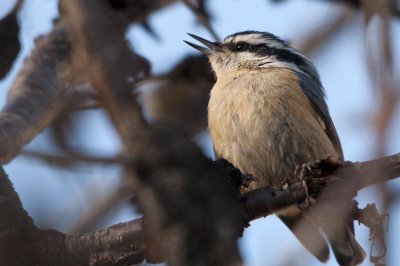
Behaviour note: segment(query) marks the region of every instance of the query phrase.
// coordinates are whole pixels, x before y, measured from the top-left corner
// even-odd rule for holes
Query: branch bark
[[[144,238],[141,220],[136,220],[102,229],[87,234],[67,235],[61,233],[53,230],[41,230],[34,225],[32,220],[23,208],[18,196],[14,190],[10,181],[2,168],[0,167],[0,261],[1,265],[59,265],[63,266],[76,265],[117,265],[136,264],[144,261]]]
[[[135,220],[85,234],[67,235],[51,230],[41,230],[36,227],[29,216],[23,209],[20,201],[4,171],[0,167],[0,217],[4,217],[0,221],[0,262],[6,265],[23,265],[27,264],[42,265],[80,265],[84,264],[99,265],[109,264],[114,265],[121,265],[139,263],[145,258],[145,246],[143,224],[141,219]],[[307,190],[300,181],[292,184],[284,190],[267,187],[249,192],[239,198],[243,209],[243,220],[247,222],[273,213],[283,208],[304,202],[310,194],[323,194],[328,188],[333,186],[338,182],[350,180],[354,189],[359,190],[373,184],[390,180],[400,176],[400,153],[379,159],[360,163],[347,163],[330,172],[324,172],[322,176],[311,180]],[[20,250],[26,250],[26,255],[20,256]],[[165,260],[164,256],[158,259]],[[228,187],[228,182],[223,185]],[[113,163],[121,163],[119,160]],[[209,213],[215,210],[209,209]],[[194,239],[199,242],[202,239]],[[87,161],[93,163],[92,159]],[[356,215],[355,219],[360,219]]]
[[[308,196],[311,195],[316,198],[329,188],[340,185],[341,190],[334,197],[339,197],[343,194],[352,199],[356,195],[358,191],[368,186],[384,182],[394,179],[400,176],[400,153],[374,160],[358,163],[352,163],[348,162],[342,165],[322,173],[323,175],[310,179],[305,187],[302,180],[290,184],[288,188],[284,190],[277,188],[266,187],[251,191],[242,195],[240,199],[244,212],[243,216],[246,224],[252,220],[270,215],[286,207],[296,204],[300,204],[306,201]]]
[[[63,96],[64,80],[67,70],[67,62],[69,58],[69,45],[65,26],[59,25],[48,35],[38,40],[35,48],[31,56],[27,58],[22,69],[19,73],[10,90],[7,102],[0,115],[0,163],[5,163],[9,161],[18,154],[23,145],[27,143],[41,131],[61,112],[68,102]]]
[[[348,187],[352,194],[366,187],[395,179],[400,177],[400,153],[389,156],[364,162],[346,163],[325,171],[319,176],[311,179],[306,186],[299,179],[291,184],[285,189],[274,188],[268,186],[250,191],[240,196],[240,201],[243,211],[243,220],[247,223],[253,220],[270,215],[286,207],[296,204],[302,203],[306,200],[308,195],[314,197],[318,197],[318,195],[329,187],[338,182],[349,182],[354,185]],[[43,153],[30,151],[23,153],[28,156],[51,164],[68,167],[74,164],[81,163],[94,164],[92,163],[105,164],[119,164],[127,166],[135,162],[127,158],[99,158],[87,156],[81,156],[77,155],[73,156],[51,155]],[[235,190],[239,190],[236,179],[243,174],[236,168],[232,175],[232,170],[224,173],[221,178],[229,181],[225,183],[233,184]],[[217,168],[224,168],[218,164]]]

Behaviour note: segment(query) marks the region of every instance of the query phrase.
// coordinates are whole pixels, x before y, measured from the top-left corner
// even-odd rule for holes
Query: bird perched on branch
[[[278,186],[286,178],[292,175],[298,165],[332,156],[343,159],[342,148],[325,101],[325,93],[316,69],[311,62],[299,52],[277,37],[269,33],[253,31],[245,31],[228,36],[221,42],[212,42],[191,34],[188,34],[206,47],[187,42],[191,46],[207,55],[215,73],[217,80],[211,92],[208,107],[208,125],[213,143],[216,158],[223,158],[229,161],[242,172],[256,176],[260,181],[251,183],[251,190],[265,185]],[[340,229],[333,233],[322,225],[306,216],[297,206],[291,206],[278,213],[279,218],[287,225],[306,248],[321,261],[326,261],[329,256],[328,239],[339,265],[357,265],[363,261],[365,253],[355,239],[353,221],[345,222],[341,221]],[[326,233],[324,237],[320,229]],[[297,226],[301,221],[302,227]]]

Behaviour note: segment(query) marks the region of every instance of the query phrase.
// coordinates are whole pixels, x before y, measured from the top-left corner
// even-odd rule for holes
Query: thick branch
[[[143,260],[145,251],[141,221],[137,220],[82,235],[67,236],[55,231],[42,231],[36,228],[22,207],[19,200],[10,183],[3,172],[0,181],[0,216],[7,218],[0,221],[0,254],[5,254],[0,258],[0,262],[7,262],[15,260],[14,246],[10,244],[20,245],[19,241],[26,242],[26,236],[31,242],[27,243],[30,247],[29,259],[36,258],[57,261],[68,257],[67,263],[78,263],[89,262],[95,264],[108,263],[118,265],[124,264],[124,262],[137,263]],[[322,169],[322,176],[310,180],[307,191],[302,182],[293,183],[286,189],[279,189],[266,187],[249,192],[243,195],[240,200],[243,208],[243,219],[246,223],[257,218],[269,215],[283,208],[296,204],[302,204],[307,198],[307,193],[314,195],[324,194],[324,191],[338,183],[349,180],[353,186],[345,185],[351,190],[358,190],[377,183],[393,179],[400,176],[400,154],[360,163],[347,163],[331,170]],[[48,249],[52,249],[51,257],[39,253],[45,250],[48,255]],[[119,160],[106,162],[130,164],[131,162]],[[70,158],[58,157],[58,160],[70,162]],[[96,161],[89,158],[84,161],[91,163]],[[14,239],[15,242],[9,242],[7,238]],[[25,236],[21,239],[21,232]],[[7,243],[2,247],[1,243]],[[35,260],[39,264],[43,262]],[[62,261],[58,265],[64,265]],[[102,163],[102,159],[97,161]]]
[[[311,179],[305,187],[300,180],[290,185],[287,189],[283,190],[276,188],[266,187],[251,191],[245,194],[241,197],[241,203],[243,204],[244,214],[243,213],[245,224],[260,217],[267,216],[274,213],[283,208],[296,204],[301,204],[306,200],[308,195],[312,195],[316,197],[323,191],[338,185],[343,188],[342,193],[355,196],[358,191],[368,186],[394,179],[400,176],[400,152],[398,154],[360,163],[348,163],[324,172],[321,176]]]
[[[283,208],[296,204],[300,204],[306,200],[308,195],[316,197],[324,190],[338,182],[346,180],[354,184],[352,191],[358,191],[369,186],[384,182],[400,177],[400,153],[393,155],[369,161],[352,163],[348,162],[330,170],[324,172],[321,176],[311,179],[305,187],[300,180],[293,183],[285,189],[274,188],[268,186],[247,192],[240,197],[240,201],[243,209],[243,217],[244,221],[249,222],[258,218],[267,216],[272,214]],[[37,159],[56,164],[61,166],[79,163],[121,164],[127,166],[133,163],[127,158],[121,158],[117,159],[109,158],[100,158],[85,156],[68,156],[52,155],[36,152],[28,152],[25,154]],[[235,177],[232,177],[232,165],[229,172],[225,172],[226,178],[233,182],[236,188],[237,182],[232,180],[242,174],[235,168]],[[224,166],[218,165],[219,169]]]
[[[28,142],[41,131],[56,117],[66,104],[65,100],[62,96],[63,81],[62,80],[66,73],[66,65],[69,58],[69,46],[66,31],[64,27],[60,25],[53,30],[49,35],[38,40],[36,47],[30,57],[27,58],[13,85],[10,90],[8,99],[6,105],[0,114],[0,162],[3,163],[7,162],[17,154],[23,145]]]
[[[142,224],[141,220],[134,220],[126,223],[115,225],[111,227],[80,235],[66,235],[53,230],[40,230],[34,225],[32,220],[23,208],[19,199],[3,169],[0,166],[0,265],[66,265],[116,265],[136,264],[142,262],[144,258],[144,248]]]

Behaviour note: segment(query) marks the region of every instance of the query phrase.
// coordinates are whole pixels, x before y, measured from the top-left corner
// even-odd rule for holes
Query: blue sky
[[[312,58],[319,72],[328,96],[328,105],[342,143],[346,159],[362,161],[375,157],[376,142],[370,119],[377,105],[377,95],[367,72],[365,56],[364,35],[361,16],[357,15],[351,25],[339,33],[334,40]],[[85,212],[97,198],[106,195],[109,188],[118,184],[120,169],[100,167],[90,168],[81,167],[72,172],[48,166],[19,157],[5,167],[15,186],[27,210],[31,213],[37,224],[52,227],[66,232],[79,214]],[[295,0],[287,1],[281,4],[273,4],[265,0],[244,1],[214,0],[209,3],[214,16],[213,27],[221,38],[238,31],[251,29],[271,32],[294,43],[300,40],[303,35],[330,18],[332,13],[340,11],[337,6],[328,4],[324,1]],[[151,61],[153,73],[163,73],[187,54],[196,52],[181,41],[188,40],[187,31],[210,39],[206,30],[197,24],[193,15],[181,4],[175,4],[158,12],[151,16],[150,22],[162,39],[161,43],[155,41],[138,26],[132,25],[127,32],[127,37],[133,44],[133,48]],[[309,265],[319,265],[316,260],[309,255],[279,220],[271,216],[253,222],[240,242],[241,250],[247,265],[279,265],[283,257],[306,259]],[[11,72],[6,79],[0,82],[0,105],[4,105],[8,89],[21,66],[23,59],[33,47],[33,40],[39,34],[43,34],[51,29],[51,20],[57,15],[56,0],[27,0],[20,14],[22,50]],[[96,154],[115,154],[119,149],[120,143],[105,114],[97,111],[87,111],[84,116],[85,134],[77,137],[75,145],[82,146]],[[390,131],[388,154],[400,152],[400,142],[398,138],[400,110],[398,111]],[[106,225],[136,217],[133,211],[121,205],[101,225]],[[31,149],[54,151],[45,131],[27,146]],[[400,257],[395,247],[400,246],[400,240],[390,236],[389,262],[393,265],[400,265]],[[400,235],[400,217],[397,205],[391,214],[389,233],[393,236]],[[363,226],[356,226],[357,236],[365,250],[369,251],[368,232]],[[362,206],[376,197],[374,187],[361,192],[358,198]],[[392,22],[393,37],[393,47],[400,47],[400,22]],[[0,17],[5,14],[14,1],[10,0],[1,0],[0,5]],[[397,73],[399,73],[400,49],[394,49]],[[210,142],[206,133],[199,137],[207,145],[206,150],[210,151]],[[372,33],[377,30],[379,21],[375,19],[368,30]],[[396,181],[389,184],[392,189],[400,189],[400,183]],[[332,258],[327,265],[337,265]],[[370,38],[374,41],[377,35],[372,34]],[[371,265],[368,261],[362,265]]]

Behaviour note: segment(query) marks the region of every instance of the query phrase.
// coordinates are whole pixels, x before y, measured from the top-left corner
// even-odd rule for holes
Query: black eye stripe
[[[274,53],[274,51],[277,49],[271,48],[269,47],[264,44],[250,44],[242,41],[240,42],[236,42],[238,43],[233,42],[228,45],[229,49],[234,52],[240,52],[247,51],[254,52],[261,55],[268,55]]]
[[[258,54],[258,55],[267,56],[275,53],[276,51],[276,49],[270,47],[263,44],[259,44],[259,45],[254,46],[252,51]]]
[[[231,42],[228,46],[229,49],[234,52],[241,52],[246,51],[251,52],[261,57],[264,57],[273,55],[276,59],[280,61],[292,63],[296,65],[300,68],[307,66],[307,62],[306,59],[287,48],[281,48],[271,47],[263,43],[259,44],[252,44],[242,41],[237,42]]]

